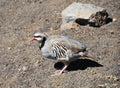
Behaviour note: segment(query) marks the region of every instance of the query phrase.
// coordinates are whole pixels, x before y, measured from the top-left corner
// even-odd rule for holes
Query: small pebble
[[[36,62],[37,64],[41,62],[39,61],[38,59]]]
[[[112,84],[112,86],[116,87],[118,85],[116,84]]]
[[[105,83],[105,87],[108,88],[112,88],[112,85],[109,83]]]
[[[101,57],[103,56],[98,56],[99,59],[103,58]]]
[[[118,20],[115,18],[113,18],[112,21],[115,22]]]
[[[114,31],[113,30],[109,30],[110,33],[113,34],[114,34]]]
[[[50,30],[53,31],[54,30],[51,26]]]
[[[107,76],[106,79],[108,79],[110,81],[117,81],[119,79],[117,77],[110,75],[112,76]]]
[[[40,61],[38,60],[37,60],[34,65],[37,67],[39,65]]]
[[[106,88],[104,84],[100,84],[99,83],[98,88]]]
[[[27,71],[28,69],[28,67],[24,66],[22,68],[23,71]]]
[[[92,70],[91,71],[92,75],[96,74],[96,72]]]
[[[8,50],[11,50],[13,48],[9,47],[8,46]]]

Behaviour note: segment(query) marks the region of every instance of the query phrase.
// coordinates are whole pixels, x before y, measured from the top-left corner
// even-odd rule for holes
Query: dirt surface
[[[120,88],[120,0],[0,0],[0,88]],[[84,42],[87,46],[90,53],[91,53],[97,57],[95,60],[81,59],[70,64],[66,72],[59,76],[50,77],[50,75],[54,73],[57,69],[62,67],[62,64],[52,60],[47,59],[42,57],[38,47],[38,42],[29,42],[34,33],[39,31],[44,32],[51,34],[56,34],[68,36],[71,38]],[[111,17],[117,18],[117,22],[112,22],[99,28],[95,27],[91,27],[87,25],[85,26],[78,26],[77,28],[73,28],[65,30],[60,30],[60,26],[62,22],[61,15],[62,10],[70,4],[75,1],[94,4],[101,7],[106,8]]]

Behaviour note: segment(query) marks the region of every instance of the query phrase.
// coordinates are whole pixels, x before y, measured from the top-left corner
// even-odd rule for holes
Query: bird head
[[[35,33],[31,41],[34,41],[35,40],[39,42],[42,42],[43,40],[46,36],[44,33],[36,32],[38,33]]]

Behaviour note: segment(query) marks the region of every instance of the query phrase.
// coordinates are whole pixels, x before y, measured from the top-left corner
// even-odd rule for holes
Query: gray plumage
[[[68,57],[72,57],[73,54],[77,54],[77,53],[85,51],[86,47],[85,45],[77,41],[64,36],[54,35],[52,36],[46,37],[46,40],[44,45],[41,49],[42,55],[47,58],[54,59],[64,58],[68,61],[72,58],[69,58],[69,60],[65,58]]]
[[[59,74],[61,74],[67,67],[71,61],[75,61],[75,60],[79,58],[77,57],[85,57],[92,58],[92,56],[87,53],[86,50],[86,46],[82,43],[72,39],[65,36],[56,35],[48,36],[43,33],[38,33],[40,32],[36,33],[35,32],[33,39],[31,40],[37,40],[39,42],[40,46],[39,46],[43,56],[47,58],[57,60],[63,62],[65,65],[63,69],[61,70]]]

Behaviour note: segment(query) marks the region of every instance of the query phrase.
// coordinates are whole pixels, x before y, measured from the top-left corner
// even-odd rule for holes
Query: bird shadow
[[[89,67],[102,67],[104,66],[98,63],[98,62],[87,59],[78,59],[78,60],[71,62],[66,70],[70,71],[83,70],[87,69]],[[55,63],[54,67],[57,69],[61,69],[65,66],[64,65],[62,62],[59,62]]]

